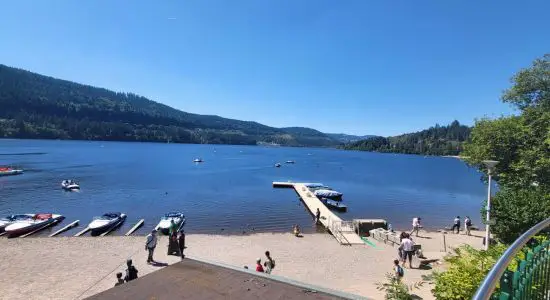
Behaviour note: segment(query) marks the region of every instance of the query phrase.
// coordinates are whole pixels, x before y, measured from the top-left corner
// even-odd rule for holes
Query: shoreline
[[[385,274],[392,271],[392,264],[397,255],[397,248],[372,239],[372,245],[341,246],[331,235],[318,233],[304,234],[304,238],[298,238],[289,233],[256,233],[247,235],[186,234],[186,258],[211,261],[240,268],[253,267],[257,258],[264,258],[264,251],[269,250],[277,264],[272,274],[310,284],[377,299],[383,298],[383,293],[377,290],[377,283],[385,280]],[[141,236],[65,237],[48,238],[0,239],[0,255],[10,259],[10,263],[0,265],[0,279],[7,288],[4,295],[10,299],[44,299],[59,298],[60,293],[66,299],[82,299],[113,287],[116,272],[124,272],[126,259],[131,258],[139,271],[140,277],[160,268],[146,264],[145,238]],[[430,260],[440,260],[446,254],[441,247],[442,234],[422,231],[419,238],[413,237],[422,247],[424,254]],[[464,243],[481,248],[482,232],[476,231],[474,236],[447,234],[446,243],[449,248]],[[436,262],[419,269],[405,269],[404,281],[410,285],[422,280],[422,276],[430,274],[432,269],[442,268]],[[167,237],[161,235],[154,259],[169,265],[180,261],[179,257],[166,255]],[[432,299],[429,283],[420,289],[411,291],[425,299]]]

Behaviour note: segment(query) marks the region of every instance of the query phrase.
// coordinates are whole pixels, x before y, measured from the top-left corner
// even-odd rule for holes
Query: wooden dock
[[[53,237],[57,235],[74,227],[78,225],[79,221],[80,220],[77,220],[73,222],[64,227],[53,233],[49,235],[49,237]]]
[[[293,188],[299,196],[312,215],[314,217],[318,208],[321,216],[319,221],[327,230],[331,232],[336,239],[342,244],[364,244],[364,241],[355,233],[352,222],[343,220],[336,214],[325,206],[318,197],[313,194],[306,185],[305,183],[279,182],[273,182],[273,187],[282,188]]]
[[[130,235],[134,232],[144,224],[144,219],[142,219],[138,221],[125,235],[125,236],[129,236]]]

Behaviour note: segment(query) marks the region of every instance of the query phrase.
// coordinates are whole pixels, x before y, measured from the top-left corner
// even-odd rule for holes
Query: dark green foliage
[[[343,149],[354,150],[400,153],[410,154],[433,155],[458,155],[462,149],[462,145],[467,139],[470,133],[470,128],[461,124],[456,120],[447,126],[441,126],[437,125],[426,130],[387,138],[383,137],[373,137],[368,139],[345,145]]]
[[[501,240],[506,243],[511,243],[528,229],[550,216],[550,194],[539,187],[533,187],[529,189],[515,189],[505,188],[501,190],[492,198],[491,209],[491,214],[495,224],[491,226],[492,232]],[[486,213],[486,209],[482,209],[482,216]]]
[[[320,132],[306,128],[279,129],[252,122],[228,119],[217,116],[200,115],[183,112],[131,93],[120,93],[45,76],[22,70],[0,65],[0,137],[25,138],[142,141],[187,143],[244,144],[255,144],[259,142],[270,142],[292,146],[336,146],[339,142]]]

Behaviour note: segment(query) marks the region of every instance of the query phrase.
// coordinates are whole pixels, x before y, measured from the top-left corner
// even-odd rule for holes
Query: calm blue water
[[[118,233],[125,232],[139,219],[145,218],[145,226],[138,231],[142,234],[154,227],[165,212],[176,210],[183,211],[188,219],[186,232],[217,233],[237,233],[257,231],[290,231],[293,224],[300,224],[305,231],[314,231],[311,217],[292,189],[272,189],[272,181],[322,182],[344,193],[344,201],[350,209],[341,215],[343,219],[362,218],[385,218],[397,228],[409,227],[413,216],[422,216],[425,227],[434,228],[449,225],[455,215],[471,215],[475,224],[479,224],[481,204],[487,191],[476,171],[457,159],[308,148],[272,148],[248,146],[165,144],[107,142],[15,140],[0,140],[0,165],[12,165],[21,167],[27,171],[21,176],[0,177],[0,216],[16,213],[49,212],[61,213],[67,217],[65,224],[79,218],[83,227],[95,216],[111,211],[119,211],[128,214],[128,220]],[[81,185],[81,192],[65,192],[60,189],[60,182],[67,178],[76,179]],[[297,164],[274,168],[274,163],[295,160]],[[192,159],[202,157],[205,163],[193,164]]]

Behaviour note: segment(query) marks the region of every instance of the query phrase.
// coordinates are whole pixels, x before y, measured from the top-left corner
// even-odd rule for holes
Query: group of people
[[[168,255],[178,254],[182,259],[186,256],[184,254],[185,244],[185,234],[183,229],[178,231],[178,226],[172,220],[169,234]],[[153,229],[151,233],[147,236],[146,240],[145,249],[148,253],[147,263],[149,264],[155,262],[153,257],[158,241],[157,230]]]
[[[123,279],[122,274],[121,272],[116,273],[117,281],[114,286],[117,286],[130,281],[134,280],[138,278],[138,271],[133,264],[131,259],[128,259],[126,263],[127,265],[126,273]]]
[[[451,229],[452,232],[455,233],[455,228],[456,230],[456,234],[458,234],[460,233],[461,221],[460,216],[456,216],[456,217],[453,222],[453,225]],[[467,235],[471,235],[470,230],[471,232],[472,222],[469,216],[465,216],[467,217],[464,220],[464,226],[465,234]]]
[[[259,257],[256,261],[256,271],[259,272],[270,274],[275,267],[275,261],[271,256],[269,251],[265,252],[266,259],[262,266],[262,261]]]

